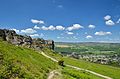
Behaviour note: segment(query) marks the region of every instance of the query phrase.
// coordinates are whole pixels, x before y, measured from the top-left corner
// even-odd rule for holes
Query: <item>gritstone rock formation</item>
[[[25,36],[16,34],[16,32],[12,30],[2,29],[0,29],[0,38],[1,40],[8,41],[8,42],[18,46],[22,46],[35,49],[38,50],[43,48],[46,47],[54,50],[54,41],[52,40],[45,40],[41,38],[38,38],[32,39],[30,36],[24,35]]]

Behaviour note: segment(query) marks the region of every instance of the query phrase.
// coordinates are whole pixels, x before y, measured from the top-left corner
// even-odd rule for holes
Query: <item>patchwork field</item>
[[[120,54],[120,43],[62,43],[56,42],[55,45],[55,51],[59,52],[63,52],[67,54],[68,53],[77,52],[75,53],[82,54],[110,54],[108,55],[113,54]]]

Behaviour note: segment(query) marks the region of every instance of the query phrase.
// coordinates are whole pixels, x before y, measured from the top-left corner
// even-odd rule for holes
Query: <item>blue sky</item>
[[[19,34],[26,34],[31,36],[34,38],[40,37],[41,38],[48,39],[52,39],[56,41],[65,42],[120,42],[120,0],[0,0],[0,28],[12,29],[16,31]]]

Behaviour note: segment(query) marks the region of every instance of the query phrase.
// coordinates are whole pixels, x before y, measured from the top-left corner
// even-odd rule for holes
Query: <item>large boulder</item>
[[[8,30],[4,29],[5,34],[6,38],[7,41],[11,43],[13,42],[14,37],[16,34],[17,33],[13,30]]]
[[[24,42],[23,46],[25,46],[29,48],[31,48],[32,42],[33,41],[31,37],[26,35],[25,35],[23,39],[23,44]]]
[[[16,35],[12,37],[14,38],[12,44],[19,45],[17,46],[21,45],[21,46],[25,43],[23,42],[24,36],[20,35]]]

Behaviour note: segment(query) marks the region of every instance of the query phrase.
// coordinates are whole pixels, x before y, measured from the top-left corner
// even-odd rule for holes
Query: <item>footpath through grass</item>
[[[65,63],[71,65],[82,68],[90,70],[98,73],[103,75],[108,76],[114,79],[120,79],[120,68],[119,67],[115,67],[107,65],[103,65],[94,63],[92,63],[85,61],[72,58],[68,57],[63,57],[59,54],[55,52],[54,53],[53,55],[53,51],[45,49],[43,49],[47,51],[45,53],[50,56],[58,60],[62,60],[60,59],[64,60]]]
[[[62,71],[62,73],[64,77],[64,79],[104,79],[99,77],[84,71],[80,71],[69,67],[64,67]]]
[[[26,48],[15,46],[6,42],[2,41],[0,41],[0,79],[47,79],[48,76],[51,71],[55,70],[59,70],[59,72],[63,75],[60,75],[59,79],[102,79],[98,77],[89,73],[88,73],[81,71],[77,71],[68,67],[61,67],[55,62],[54,62],[47,58],[42,55],[36,51],[32,50],[33,49]],[[49,54],[50,53],[54,55],[51,51],[48,49],[45,50],[47,53],[48,51],[49,50]]]

